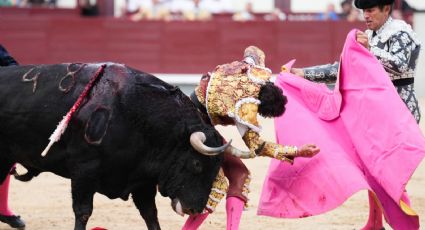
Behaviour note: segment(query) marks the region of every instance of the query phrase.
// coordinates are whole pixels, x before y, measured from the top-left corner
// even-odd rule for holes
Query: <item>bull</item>
[[[223,151],[229,144],[224,145],[221,137],[211,124],[205,123],[200,114],[187,96],[179,89],[151,75],[117,63],[67,64],[18,66],[0,67],[0,184],[14,164],[19,163],[29,170],[26,174],[16,178],[27,181],[42,172],[50,172],[71,180],[72,205],[75,217],[74,229],[85,229],[93,210],[93,197],[96,192],[104,195],[111,199],[120,198],[126,201],[130,195],[149,229],[160,229],[155,201],[157,190],[162,195],[171,199],[172,208],[179,214],[193,214],[202,212],[206,204],[214,180],[223,161]],[[57,125],[69,111],[73,110],[67,127],[58,141],[46,149],[49,138]],[[40,154],[44,150],[48,151],[46,157]],[[76,101],[81,98],[80,104],[75,108]],[[80,97],[87,88],[87,95]]]

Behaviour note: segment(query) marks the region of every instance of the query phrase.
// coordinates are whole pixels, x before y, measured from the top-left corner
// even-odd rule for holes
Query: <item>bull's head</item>
[[[179,215],[200,213],[204,210],[211,190],[212,184],[221,166],[223,159],[223,151],[228,147],[230,143],[223,145],[223,139],[213,127],[209,127],[199,132],[193,132],[190,136],[190,140],[181,144],[185,151],[180,157],[170,164],[170,167],[165,170],[164,175],[159,183],[159,191],[164,196],[169,196],[172,200],[172,207]]]

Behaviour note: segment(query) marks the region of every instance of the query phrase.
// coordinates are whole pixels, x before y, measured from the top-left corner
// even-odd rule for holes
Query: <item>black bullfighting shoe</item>
[[[11,215],[13,216],[9,216],[1,215],[0,213],[0,221],[5,223],[12,227],[13,228],[21,229],[25,229],[25,225],[24,221],[19,217],[21,216]]]

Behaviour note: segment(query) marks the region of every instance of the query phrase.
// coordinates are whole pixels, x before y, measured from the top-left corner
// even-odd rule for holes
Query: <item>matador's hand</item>
[[[300,68],[291,68],[290,70],[290,74],[291,73],[297,76],[304,77],[304,71]]]
[[[369,49],[369,46],[368,37],[366,33],[359,31],[357,31],[356,34],[356,41],[367,49]]]
[[[316,145],[312,144],[306,144],[299,148],[296,156],[299,157],[305,157],[309,158],[312,157],[318,153],[319,153],[320,149]]]

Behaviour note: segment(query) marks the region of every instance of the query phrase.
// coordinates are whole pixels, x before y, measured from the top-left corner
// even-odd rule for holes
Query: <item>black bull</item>
[[[48,138],[82,93],[84,89],[100,68],[100,64],[67,64],[0,67],[0,184],[4,180],[11,167],[17,162],[28,169],[28,173],[19,178],[28,180],[42,172],[50,172],[71,179],[72,203],[75,219],[75,229],[85,229],[93,208],[93,197],[96,192],[103,194],[112,199],[117,198],[127,200],[130,195],[149,229],[159,229],[156,206],[154,198],[158,189],[162,196],[171,197],[174,210],[179,213],[197,213],[202,211],[205,206],[215,177],[223,160],[223,154],[201,154],[194,145],[215,153],[222,151],[227,146],[222,146],[222,139],[217,131],[211,125],[204,123],[199,113],[188,98],[179,89],[168,84],[153,76],[119,64],[107,63],[105,68],[73,115],[66,130],[59,141],[53,144],[45,158],[40,155],[48,143]],[[194,137],[195,141],[188,141]]]

